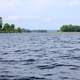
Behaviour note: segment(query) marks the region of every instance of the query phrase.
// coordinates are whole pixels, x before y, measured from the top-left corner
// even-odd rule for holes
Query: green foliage
[[[13,24],[11,24],[12,31],[13,30],[15,29],[15,25]]]
[[[2,31],[7,33],[10,32],[8,33],[15,32],[15,28],[14,30],[15,26],[16,25],[12,24],[11,25],[7,23],[5,24],[4,25]]]
[[[21,33],[22,31],[22,30],[19,26],[16,30],[16,32],[17,32]]]
[[[0,17],[0,33],[2,29],[2,17]]]
[[[69,24],[71,25],[63,25],[60,29],[60,31],[65,32],[80,32],[80,26]]]
[[[5,32],[10,32],[11,26],[7,23],[5,24],[4,25],[2,31]]]
[[[19,27],[16,29],[14,24],[11,24],[11,25],[7,23],[6,22],[3,26],[3,21],[1,16],[0,19],[0,33],[14,33],[19,32],[17,33],[26,32],[30,32],[30,30],[22,29]]]
[[[0,31],[2,28],[2,24],[0,24]]]
[[[22,31],[22,29],[18,27],[19,28],[15,29],[15,25],[13,24],[9,25],[11,24],[5,23],[2,29],[2,32],[9,33],[19,32],[20,34]]]

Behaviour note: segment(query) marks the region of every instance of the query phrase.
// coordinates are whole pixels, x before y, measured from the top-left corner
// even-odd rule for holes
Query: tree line
[[[80,32],[80,26],[76,25],[68,24],[70,25],[62,25],[64,26],[60,27],[60,31],[63,32]]]
[[[24,33],[28,32],[26,33],[35,32],[47,32],[47,30],[32,30],[21,28],[20,27],[16,28],[14,24],[9,25],[11,24],[7,23],[3,24],[5,25],[0,24],[0,33],[17,33],[26,32]]]
[[[7,33],[12,33],[16,32],[17,34],[17,32],[21,33],[22,31],[23,30],[19,27],[17,28],[16,29],[14,24],[9,25],[11,24],[5,23],[4,25],[0,24],[0,33],[4,33],[2,32]]]

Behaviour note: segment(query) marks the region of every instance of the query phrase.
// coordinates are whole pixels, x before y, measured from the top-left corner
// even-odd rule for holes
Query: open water
[[[0,80],[80,80],[80,33],[59,33],[53,32],[55,33],[10,33],[4,33],[6,34],[1,33],[0,36]]]

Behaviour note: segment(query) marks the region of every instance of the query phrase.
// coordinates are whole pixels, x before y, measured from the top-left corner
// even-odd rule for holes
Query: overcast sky
[[[64,24],[76,24],[80,25],[80,0],[0,0],[0,16],[2,16],[4,20],[3,20],[4,22],[13,23],[17,26],[18,26],[30,29],[50,29],[48,30],[54,29],[52,30],[57,29],[59,29],[60,26]]]

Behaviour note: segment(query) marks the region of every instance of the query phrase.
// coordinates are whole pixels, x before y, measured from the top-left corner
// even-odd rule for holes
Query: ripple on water
[[[0,60],[1,63],[6,64],[11,64],[11,65],[15,64],[22,63],[22,65],[28,65],[33,64],[36,60],[35,59],[31,59],[21,60],[6,60],[2,58]]]
[[[33,59],[28,59],[26,60],[19,61],[24,63],[21,65],[28,65],[35,64],[33,63],[37,60]]]
[[[16,52],[22,52],[22,50],[15,50],[14,52],[18,53]]]
[[[43,51],[43,48],[35,49],[37,48],[33,49],[28,49],[28,51],[37,52]]]
[[[80,66],[76,65],[72,65],[60,64],[54,63],[56,64],[47,65],[49,64],[43,65],[39,65],[36,67],[42,70],[47,69],[52,69],[60,67],[68,67],[77,68],[75,69],[80,68]]]
[[[3,55],[6,55],[10,53],[5,52],[7,53],[3,53]]]
[[[33,77],[35,76],[31,77],[27,77],[17,78],[16,76],[4,75],[0,75],[0,80],[49,80],[51,79],[44,78],[40,77],[42,78],[38,77]]]
[[[10,80],[14,79],[15,76],[9,75],[0,75],[0,80]]]
[[[51,80],[46,78],[45,78],[33,77],[35,76],[31,77],[24,78],[16,79],[13,80]]]

